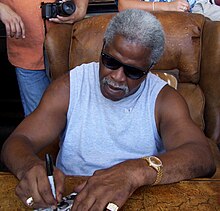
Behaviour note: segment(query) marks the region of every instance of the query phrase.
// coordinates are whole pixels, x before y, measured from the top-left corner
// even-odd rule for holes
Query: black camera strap
[[[46,37],[47,31],[47,22],[46,24],[47,20],[45,19],[43,19],[44,27],[44,33]]]
[[[42,20],[43,18],[44,31],[44,35],[46,35],[47,31],[46,21],[43,17]],[[41,4],[40,8],[42,9],[42,5],[44,5],[44,2],[41,2]],[[42,11],[41,10],[41,12],[42,12]]]
[[[47,55],[45,47],[45,44],[43,44],[43,48],[44,62],[46,73],[49,79],[51,80],[51,77],[49,69],[48,55]],[[44,37],[46,37],[47,31],[47,20],[45,19],[43,19],[44,29]]]

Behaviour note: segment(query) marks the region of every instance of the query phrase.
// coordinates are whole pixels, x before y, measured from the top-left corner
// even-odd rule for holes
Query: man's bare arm
[[[176,182],[181,180],[204,176],[209,176],[213,174],[215,170],[215,166],[212,154],[209,146],[208,141],[204,134],[200,129],[193,121],[190,116],[189,110],[187,105],[185,101],[175,90],[168,86],[166,86],[161,92],[157,100],[156,109],[158,128],[166,151],[167,152],[159,156],[163,162],[164,168],[164,174],[161,183],[169,183]]]
[[[46,91],[39,105],[35,111],[24,119],[20,124],[5,142],[2,152],[2,158],[4,162],[11,171],[20,178],[20,171],[27,162],[22,162],[29,160],[36,160],[38,159],[35,154],[43,148],[53,142],[59,135],[65,126],[66,120],[66,114],[68,106],[69,99],[69,91],[68,78],[66,74],[63,78],[59,79],[52,83]]]
[[[10,171],[14,173],[20,181],[16,189],[16,193],[21,199],[25,203],[28,197],[32,196],[35,200],[34,207],[49,207],[56,204],[56,201],[53,197],[47,177],[45,166],[45,162],[39,159],[36,154],[43,148],[53,142],[59,135],[64,128],[66,123],[66,116],[69,100],[69,75],[66,75],[59,79],[58,79],[51,84],[46,91],[37,109],[22,121],[21,123],[9,137],[3,145],[1,156],[3,161]],[[64,187],[64,175],[60,170],[55,168],[54,174],[56,186],[57,201],[61,200],[62,194]]]
[[[148,2],[137,0],[118,0],[118,10],[120,11],[128,9],[133,9],[133,8],[137,9],[141,9],[147,11],[176,11],[185,12],[190,10],[190,6],[188,2],[185,0],[176,0],[169,2]]]

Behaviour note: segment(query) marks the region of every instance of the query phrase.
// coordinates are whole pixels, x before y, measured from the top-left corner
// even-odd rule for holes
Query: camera
[[[42,14],[42,18],[45,19],[54,18],[58,16],[56,15],[63,16],[69,16],[74,13],[76,8],[74,3],[70,0],[71,1],[64,1],[66,2],[59,1],[52,3],[46,3],[42,2],[41,4]]]

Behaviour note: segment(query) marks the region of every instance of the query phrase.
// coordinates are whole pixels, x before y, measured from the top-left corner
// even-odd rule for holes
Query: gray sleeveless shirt
[[[81,65],[70,71],[70,97],[67,118],[66,128],[61,138],[60,149],[57,160],[57,167],[63,171],[66,175],[92,175],[95,170],[107,168],[111,166],[129,159],[135,159],[150,155],[158,154],[164,150],[162,142],[157,131],[155,119],[155,103],[159,92],[167,83],[151,73],[148,74],[146,80],[143,81],[139,89],[134,94],[119,101],[112,101],[104,97],[100,91],[99,72],[99,63],[92,62],[92,63]]]

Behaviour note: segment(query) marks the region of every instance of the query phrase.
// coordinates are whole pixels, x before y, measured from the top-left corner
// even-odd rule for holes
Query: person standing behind
[[[37,106],[42,96],[50,81],[45,69],[43,46],[45,35],[45,28],[41,13],[41,4],[42,0],[24,0],[20,1],[14,0],[0,0],[3,3],[8,6],[7,11],[10,6],[11,9],[7,16],[4,16],[3,23],[6,23],[7,33],[7,50],[10,63],[15,66],[17,79],[19,87],[20,94],[25,116],[29,115]],[[76,9],[72,15],[65,17],[58,16],[54,18],[49,19],[49,22],[58,23],[67,23],[71,24],[82,19],[85,15],[87,10],[88,0],[75,0],[74,2]],[[54,3],[54,0],[45,0],[45,3]],[[46,21],[47,29],[52,25]],[[21,35],[22,39],[16,39],[20,37]],[[19,14],[16,17],[15,13]]]
[[[118,10],[121,11],[127,9],[131,9],[133,8],[138,9],[142,9],[146,11],[177,11],[181,12],[190,11],[190,9],[194,4],[196,0],[188,0],[190,1],[184,0],[174,0],[176,1],[168,0],[148,0],[144,1],[136,0],[117,0],[115,1],[118,6]]]
[[[218,0],[196,0],[196,2],[193,8],[192,7],[192,12],[194,13],[198,13],[203,15],[209,18],[213,21],[220,21],[220,8],[218,4]]]
[[[214,21],[219,21],[220,19],[220,8],[218,5],[217,1],[213,0],[161,0],[115,0],[116,5],[118,5],[118,10],[121,11],[127,9],[135,8],[138,9],[142,9],[146,11],[172,11],[187,12],[198,13],[204,15],[204,16],[209,18]]]

